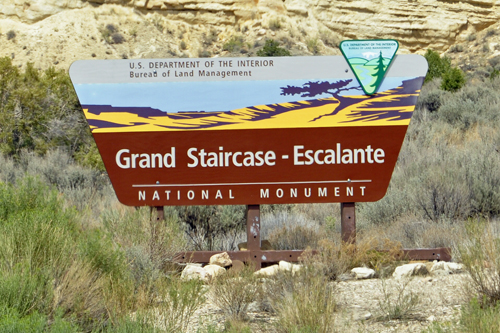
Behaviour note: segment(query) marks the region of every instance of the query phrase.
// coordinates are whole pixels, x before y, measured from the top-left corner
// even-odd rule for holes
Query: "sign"
[[[400,55],[395,57],[376,94],[366,95],[346,61],[340,56],[307,57],[180,59],[93,60],[77,61],[70,67],[70,76],[118,198],[124,204],[134,206],[262,204],[377,201],[385,195],[427,68],[426,59],[417,55]]]
[[[399,43],[395,40],[349,40],[341,42],[339,46],[341,51],[365,93],[369,95],[373,94],[378,90],[393,59],[399,47]]]

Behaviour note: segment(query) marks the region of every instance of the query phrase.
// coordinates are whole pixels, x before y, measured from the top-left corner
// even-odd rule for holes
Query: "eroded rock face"
[[[461,35],[484,29],[498,21],[499,17],[499,10],[497,2],[485,0],[479,1],[474,0],[464,1],[407,0],[385,1],[381,0],[357,1],[318,0],[315,6],[308,6],[310,15],[322,23],[331,30],[336,32],[345,38],[356,39],[375,39],[381,36],[398,40],[402,46],[412,51],[430,48],[441,50],[456,42],[457,38]],[[303,2],[298,0],[286,0],[285,5]]]
[[[460,39],[471,33],[485,29],[500,20],[500,2],[492,0],[465,0],[461,1],[443,0],[395,0],[391,1],[377,0],[284,0],[181,0],[35,0],[30,2],[12,1],[4,1],[0,6],[0,17],[16,20],[27,23],[37,22],[62,11],[103,4],[114,4],[139,10],[143,14],[156,13],[169,20],[183,21],[189,24],[197,24],[217,26],[226,25],[241,25],[247,23],[266,25],[270,19],[285,18],[301,27],[306,34],[310,34],[309,28],[335,34],[341,39],[361,39],[390,38],[398,40],[403,48],[413,52],[428,49],[445,50]]]
[[[34,0],[30,1],[2,1],[0,4],[0,17],[16,19],[22,22],[31,23],[39,21],[65,10],[69,10],[83,7],[87,5],[86,1],[76,0]]]
[[[427,0],[360,1],[356,0],[178,0],[38,0],[28,1],[0,1],[0,57],[10,57],[14,65],[21,67],[31,61],[36,68],[45,69],[52,66],[67,71],[73,61],[88,59],[148,59],[153,58],[255,56],[267,38],[276,40],[293,55],[341,55],[338,45],[341,40],[348,39],[390,38],[399,40],[400,46],[398,53],[423,53],[430,48],[443,54],[453,45],[461,44],[462,53],[448,53],[455,62],[467,66],[481,56],[487,66],[487,59],[500,55],[500,5],[500,1],[480,0],[447,1]],[[109,25],[119,36],[117,44],[109,38]],[[488,53],[478,41],[481,38],[488,43]],[[233,42],[233,49],[226,48]]]

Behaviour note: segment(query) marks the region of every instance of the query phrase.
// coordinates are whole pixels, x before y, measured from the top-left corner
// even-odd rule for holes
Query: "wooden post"
[[[341,203],[341,233],[342,241],[346,243],[350,243],[355,244],[356,242],[356,228],[355,207],[355,203]]]
[[[261,250],[260,225],[260,205],[247,205],[246,215],[247,223],[247,249],[251,254],[251,259],[255,266],[255,270],[261,269],[261,260],[260,255],[256,254]]]

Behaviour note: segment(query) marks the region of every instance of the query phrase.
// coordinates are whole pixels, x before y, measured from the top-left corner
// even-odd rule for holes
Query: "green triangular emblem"
[[[369,95],[375,94],[383,81],[385,74],[391,63],[398,49],[399,45],[396,40],[348,40],[340,43],[340,49],[345,58],[365,93]]]

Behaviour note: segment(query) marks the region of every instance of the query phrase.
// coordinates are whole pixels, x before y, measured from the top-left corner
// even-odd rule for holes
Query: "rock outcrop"
[[[344,39],[369,39],[378,38],[395,39],[400,42],[400,53],[418,52],[423,54],[429,47],[442,53],[458,43],[470,43],[461,49],[468,50],[471,46],[476,34],[491,29],[498,31],[500,16],[500,0],[395,0],[391,1],[375,0],[163,0],[35,0],[31,1],[4,1],[0,3],[0,56],[10,56],[17,65],[22,65],[29,61],[41,68],[53,66],[67,70],[72,62],[79,59],[159,58],[184,57],[243,56],[254,54],[267,38],[276,39],[294,55],[324,55],[339,54],[338,43]],[[116,42],[109,38],[107,27],[112,24],[121,37]],[[485,57],[496,56],[496,40],[487,40],[492,54],[486,53]],[[232,47],[227,46],[230,41],[234,42]]]

